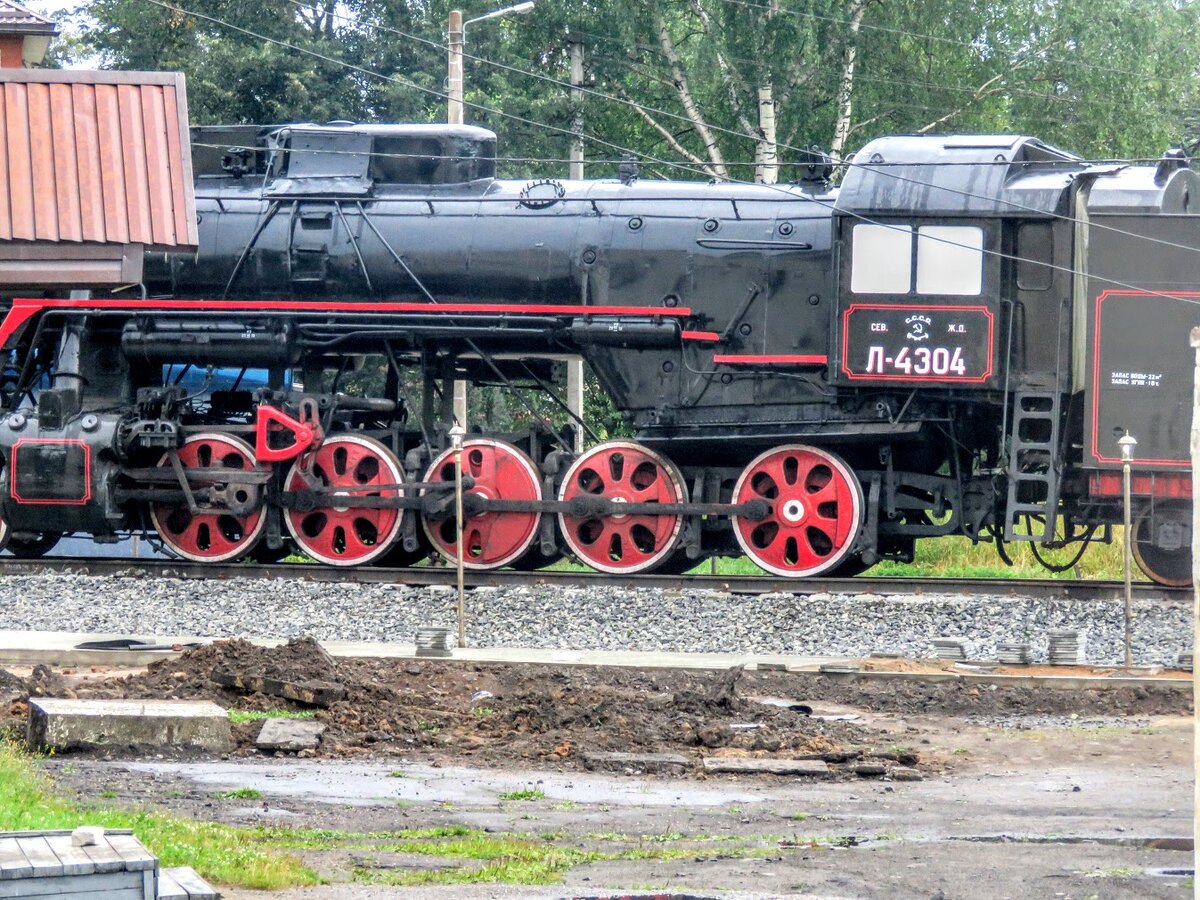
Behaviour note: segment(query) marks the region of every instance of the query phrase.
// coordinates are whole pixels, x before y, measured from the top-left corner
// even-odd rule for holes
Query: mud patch
[[[599,752],[683,753],[699,768],[701,757],[712,755],[774,756],[820,759],[844,767],[865,757],[906,766],[929,764],[926,759],[896,758],[887,713],[984,716],[1088,715],[1143,716],[1187,713],[1191,707],[1188,694],[1149,685],[1102,690],[1074,691],[943,682],[880,680],[847,681],[818,675],[777,672],[661,670],[391,659],[332,658],[312,639],[298,639],[272,649],[237,640],[217,642],[153,664],[142,673],[83,681],[67,688],[59,674],[45,669],[23,683],[27,694],[112,698],[208,699],[237,711],[308,711],[327,727],[317,753],[322,756],[405,755],[491,766],[528,764],[571,769],[583,767],[582,754]],[[227,686],[229,673],[244,685],[327,685],[339,690],[309,695],[309,703],[272,692]],[[885,714],[844,721],[805,715],[803,711],[824,704]],[[261,723],[252,721],[233,728],[238,754],[250,754]],[[8,723],[15,725],[25,709],[18,696],[9,706]],[[796,700],[796,704],[772,706],[754,700],[765,695]]]

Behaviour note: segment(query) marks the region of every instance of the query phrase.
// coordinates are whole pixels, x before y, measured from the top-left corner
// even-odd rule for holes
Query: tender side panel
[[[1189,432],[1191,427],[1194,354],[1189,346],[1189,331],[1200,323],[1200,240],[1193,217],[1161,215],[1093,217],[1088,244],[1086,393],[1083,466],[1095,469],[1115,469],[1121,466],[1118,440],[1126,430],[1136,439],[1135,468],[1152,471],[1180,471],[1190,469]]]
[[[1135,452],[1136,468],[1189,469],[1189,440],[1194,359],[1186,341],[1192,327],[1200,325],[1200,292],[1150,292],[1104,288],[1093,296],[1089,312],[1091,341],[1088,369],[1090,380],[1085,418],[1085,461],[1089,468],[1113,468],[1122,465],[1117,441],[1127,430],[1138,442]]]

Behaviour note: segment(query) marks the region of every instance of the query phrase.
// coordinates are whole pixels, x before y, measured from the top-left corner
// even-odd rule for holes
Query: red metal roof
[[[57,34],[57,26],[53,20],[38,14],[20,5],[9,0],[0,0],[0,31],[12,33],[13,32],[24,34],[32,33],[39,34]]]
[[[174,73],[0,69],[0,241],[89,242],[144,245],[160,249],[192,249],[198,243],[184,77]]]

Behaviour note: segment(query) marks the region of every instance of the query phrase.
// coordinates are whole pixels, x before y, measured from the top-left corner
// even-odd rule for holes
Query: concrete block
[[[687,769],[690,765],[688,758],[680,754],[657,753],[602,752],[582,752],[581,759],[588,770],[615,770],[620,771],[631,769],[647,773],[676,772]]]
[[[296,752],[307,749],[315,749],[326,726],[316,721],[305,719],[270,718],[264,721],[256,740],[256,746],[260,749],[267,750]]]
[[[85,825],[76,827],[71,834],[71,839],[72,845],[77,847],[94,846],[98,845],[105,835],[105,829],[100,826],[89,826]]]
[[[858,764],[853,767],[854,772],[861,777],[879,777],[884,775],[888,772],[886,766],[880,763],[867,762]]]
[[[709,757],[704,759],[703,766],[706,773],[751,774],[769,774],[773,775],[826,777],[831,773],[828,764],[821,760],[783,759],[778,758]]]
[[[210,701],[106,700],[75,700],[52,698],[32,698],[29,703],[28,741],[32,748],[70,748],[139,746],[184,748],[218,752],[228,751],[233,746],[227,711]]]
[[[890,770],[890,777],[895,781],[915,782],[924,780],[923,776],[918,770],[908,767],[898,767]]]

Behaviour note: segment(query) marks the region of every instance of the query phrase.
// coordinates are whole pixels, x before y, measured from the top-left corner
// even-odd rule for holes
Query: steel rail
[[[542,585],[618,588],[654,588],[667,591],[705,591],[755,595],[774,593],[811,594],[819,593],[921,596],[925,594],[1075,600],[1115,600],[1123,598],[1124,582],[1085,580],[918,577],[877,577],[784,579],[772,576],[676,575],[610,575],[605,573],[545,570],[530,572],[504,569],[466,572],[467,587],[537,586]],[[340,567],[300,563],[256,564],[252,563],[210,564],[183,561],[61,557],[32,560],[0,559],[0,576],[24,576],[59,573],[105,576],[122,576],[137,572],[139,576],[217,581],[235,579],[296,580],[321,583],[402,584],[411,586],[454,585],[456,574],[452,567]],[[1132,588],[1137,599],[1191,602],[1191,588],[1170,588],[1150,583],[1136,583]]]

